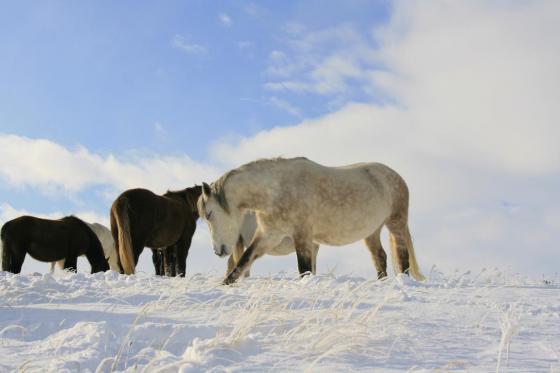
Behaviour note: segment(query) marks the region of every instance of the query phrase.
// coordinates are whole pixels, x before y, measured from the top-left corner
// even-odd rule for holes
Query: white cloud
[[[370,83],[372,70],[375,63],[373,56],[370,37],[364,37],[348,24],[312,32],[306,32],[304,27],[297,24],[289,24],[286,28],[287,38],[283,41],[291,51],[289,58],[284,52],[275,50],[270,53],[267,73],[273,78],[264,84],[265,89],[277,91],[288,91],[312,93],[322,95],[334,95],[343,96],[349,92],[353,81],[359,81],[365,84]],[[363,92],[369,93],[364,88]]]
[[[223,26],[230,27],[233,23],[233,22],[231,18],[228,14],[224,13],[220,13],[218,17]]]
[[[176,49],[180,50],[192,55],[203,54],[207,52],[207,47],[203,45],[191,42],[189,42],[183,35],[176,34],[173,39],[172,44]]]
[[[313,91],[313,87],[311,84],[295,81],[283,81],[281,82],[271,82],[264,84],[264,88],[271,91],[282,91],[286,90],[290,91],[297,92]]]
[[[286,101],[273,96],[269,98],[268,102],[272,105],[291,114],[292,115],[297,117],[301,117],[301,113],[300,109],[294,106],[288,102]]]
[[[183,188],[208,179],[219,174],[217,168],[194,161],[187,156],[134,156],[124,157],[111,154],[106,155],[96,154],[81,146],[74,149],[69,149],[51,141],[43,139],[32,139],[15,135],[0,134],[0,176],[6,184],[16,187],[36,187],[46,191],[60,189],[75,193],[89,186],[104,185],[120,190],[136,187],[144,187],[157,192],[163,192],[169,188]]]
[[[18,209],[7,203],[2,203],[0,206],[0,225],[2,225],[6,222],[20,216],[27,215],[48,219],[59,219],[65,216],[72,215],[76,216],[85,221],[91,223],[99,223],[109,227],[109,215],[100,215],[92,211],[66,212],[57,211],[48,213],[41,213],[33,212],[23,209]]]
[[[556,3],[514,4],[513,10],[483,3],[465,2],[456,7],[446,2],[433,2],[431,7],[397,6],[392,21],[376,34],[381,46],[377,49],[370,45],[368,55],[376,55],[376,60],[385,64],[385,71],[369,71],[370,87],[381,87],[395,98],[396,106],[363,105],[351,104],[334,114],[296,126],[266,131],[234,145],[235,154],[228,159],[248,160],[260,155],[258,145],[264,141],[276,144],[264,148],[283,153],[286,137],[303,138],[298,133],[331,130],[316,141],[315,149],[325,148],[322,144],[335,145],[341,131],[346,141],[355,142],[354,133],[368,134],[358,139],[365,154],[395,154],[400,158],[411,153],[421,153],[429,157],[443,157],[481,167],[503,169],[513,172],[540,174],[559,170],[560,151],[555,144],[560,130],[555,124],[560,116],[557,101],[560,95],[560,46],[554,14]],[[362,76],[355,60],[326,56],[312,74],[318,77],[316,88],[323,86],[326,92],[331,85],[342,89],[344,78]],[[310,88],[305,82],[289,81],[267,84],[268,89],[304,90]],[[521,30],[519,24],[531,25],[531,32]],[[291,149],[307,148],[308,140],[302,148],[290,141]],[[329,32],[305,39],[323,39]],[[220,144],[216,148],[218,152],[229,144]],[[341,52],[334,49],[333,54],[340,56]],[[410,25],[404,32],[402,24]]]
[[[375,56],[388,68],[388,72],[372,74],[373,82],[397,98],[399,103],[411,114],[426,152],[436,155],[474,159],[478,162],[520,171],[539,173],[555,170],[560,163],[560,152],[555,143],[560,130],[556,124],[559,117],[558,107],[555,103],[560,95],[560,71],[556,68],[560,63],[559,14],[560,6],[557,2],[497,3],[464,2],[453,5],[442,0],[428,9],[418,4],[397,3],[396,15],[388,26],[374,33],[382,46]]]
[[[560,128],[557,124],[560,116],[560,37],[560,2],[489,2],[405,1],[396,3],[391,20],[381,29],[375,29],[372,40],[347,26],[311,33],[301,29],[291,41],[295,55],[288,58],[299,62],[286,80],[268,82],[266,88],[273,90],[307,91],[326,94],[340,94],[357,83],[366,91],[382,91],[393,98],[393,105],[365,104],[348,104],[331,114],[295,125],[276,128],[234,141],[220,141],[212,148],[215,158],[233,166],[261,157],[303,155],[325,164],[336,165],[369,160],[387,163],[404,175],[412,190],[411,212],[418,246],[418,255],[429,263],[499,265],[513,264],[518,270],[527,265],[552,271],[559,264],[549,262],[550,248],[557,246],[552,227],[557,225],[560,206],[556,196],[560,180]],[[503,199],[513,201],[518,207],[514,210],[501,207]],[[325,45],[332,46],[328,53],[309,53],[319,51]]]

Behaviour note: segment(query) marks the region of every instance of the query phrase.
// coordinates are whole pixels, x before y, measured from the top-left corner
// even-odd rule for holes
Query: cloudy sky
[[[109,205],[126,188],[145,187],[158,193],[216,179],[222,172],[262,156],[304,156],[331,166],[363,161],[381,161],[400,171],[411,189],[411,228],[420,265],[427,274],[434,265],[445,270],[474,270],[498,268],[540,276],[558,273],[560,264],[560,148],[560,4],[556,1],[283,1],[253,2],[240,0],[217,2],[198,1],[138,2],[67,2],[53,1],[4,3],[0,18],[0,222],[25,214],[55,217],[73,213],[89,221],[107,223]],[[368,252],[361,243],[342,248],[326,248],[319,253],[319,270],[375,276]],[[199,223],[186,271],[223,271],[226,263],[213,255],[206,227]],[[281,270],[296,271],[296,256],[262,259],[255,264],[254,272],[264,274]],[[45,271],[47,266],[28,258],[23,271]],[[141,258],[140,270],[152,271],[148,251]]]

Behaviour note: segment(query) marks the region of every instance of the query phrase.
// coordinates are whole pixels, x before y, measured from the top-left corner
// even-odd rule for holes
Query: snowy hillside
[[[0,371],[19,369],[27,372],[40,371],[163,371],[253,371],[257,372],[276,371],[490,371],[541,372],[560,371],[560,286],[557,279],[533,280],[492,271],[445,275],[433,270],[428,281],[420,284],[402,276],[381,281],[329,274],[298,279],[294,274],[283,274],[270,277],[249,278],[231,287],[222,286],[218,275],[197,274],[186,278],[160,278],[144,274],[125,276],[110,272],[92,275],[67,273],[16,275],[0,272]]]

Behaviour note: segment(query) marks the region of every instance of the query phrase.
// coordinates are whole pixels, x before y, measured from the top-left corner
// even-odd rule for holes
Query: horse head
[[[221,257],[231,254],[238,240],[242,216],[242,212],[237,208],[230,208],[227,204],[224,188],[217,189],[203,182],[202,187],[202,193],[198,201],[198,210],[199,216],[207,222],[212,240],[215,254]]]

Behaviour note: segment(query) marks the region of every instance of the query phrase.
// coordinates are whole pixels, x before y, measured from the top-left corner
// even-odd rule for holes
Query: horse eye
[[[206,216],[206,220],[209,220],[210,219],[212,215],[212,211],[211,211],[207,213]]]

